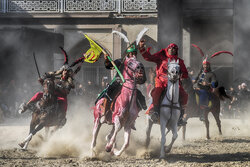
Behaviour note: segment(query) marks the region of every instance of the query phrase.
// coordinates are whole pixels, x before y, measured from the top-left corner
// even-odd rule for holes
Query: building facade
[[[179,54],[185,61],[187,66],[193,67],[195,71],[199,71],[202,59],[197,50],[191,47],[193,43],[200,46],[206,54],[210,55],[216,51],[223,50],[234,52],[234,57],[227,55],[221,55],[211,60],[214,69],[221,81],[222,84],[228,86],[234,83],[235,80],[245,79],[250,77],[247,70],[242,69],[242,63],[249,67],[248,61],[248,24],[249,20],[248,7],[250,7],[250,1],[246,0],[146,0],[0,0],[0,38],[3,44],[0,48],[1,56],[6,55],[12,62],[14,69],[27,62],[32,60],[32,53],[35,52],[41,65],[40,66],[42,72],[59,68],[62,62],[62,55],[57,46],[64,46],[65,50],[69,53],[71,61],[81,56],[88,47],[86,42],[80,32],[86,33],[104,46],[111,52],[114,59],[121,57],[127,45],[120,38],[110,32],[117,30],[127,34],[129,39],[133,41],[142,28],[147,27],[150,29],[147,33],[148,46],[153,45],[153,52],[165,47],[170,43],[174,42],[178,44],[180,48]],[[82,82],[89,80],[100,85],[100,78],[107,75],[111,76],[110,72],[104,69],[102,59],[93,65],[85,63],[78,79]],[[18,77],[21,72],[32,78],[36,75],[33,66],[29,65],[29,73],[25,72],[25,70],[13,71]],[[140,58],[147,68],[154,67],[154,64],[146,62]],[[2,68],[6,69],[11,66],[1,61]],[[33,74],[29,74],[32,70]]]

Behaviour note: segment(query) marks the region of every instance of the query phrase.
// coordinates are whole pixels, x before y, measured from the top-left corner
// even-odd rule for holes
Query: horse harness
[[[173,109],[176,109],[181,111],[181,107],[174,106],[174,105],[179,103],[179,101],[176,103],[173,102],[173,98],[170,100],[168,97],[167,95],[166,97],[169,102],[171,102],[171,105],[165,104],[162,105],[161,103],[161,107],[166,107],[170,108],[170,112],[171,114],[170,119],[172,117],[172,113]],[[167,91],[168,90],[164,91],[164,94],[168,93],[167,92]],[[173,96],[174,89],[172,89],[172,94]],[[170,82],[174,83],[173,80],[170,80]],[[167,72],[168,74],[170,73],[168,72]]]

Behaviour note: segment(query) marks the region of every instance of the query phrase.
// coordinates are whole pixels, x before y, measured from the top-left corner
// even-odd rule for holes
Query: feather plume
[[[67,64],[68,64],[68,56],[66,52],[63,48],[64,47],[58,47],[62,50],[64,57],[64,65]]]
[[[202,50],[200,50],[202,49],[197,46],[198,45],[192,44],[193,47],[197,48],[200,53],[202,56],[203,58],[204,56],[204,54]]]
[[[212,58],[223,53],[229,54],[233,56],[233,54],[231,52],[227,51],[219,51],[215,53],[210,57]]]
[[[114,34],[114,33],[120,36],[126,43],[130,43],[126,35],[118,31],[112,31],[112,34]]]
[[[144,28],[137,36],[136,41],[136,45],[138,45],[141,39],[148,30],[150,28],[145,27]]]

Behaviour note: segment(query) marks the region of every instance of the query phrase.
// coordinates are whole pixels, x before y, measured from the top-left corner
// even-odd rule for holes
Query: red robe
[[[156,71],[155,84],[155,88],[152,90],[151,95],[153,99],[153,103],[151,105],[148,110],[148,112],[155,106],[159,106],[160,97],[162,93],[167,86],[168,80],[166,74],[167,76],[168,59],[173,60],[171,59],[179,60],[179,62],[181,73],[181,78],[188,78],[188,72],[185,65],[183,60],[181,59],[176,55],[169,55],[167,51],[168,48],[160,50],[160,51],[152,55],[151,56],[150,49],[151,48],[146,49],[148,50],[142,49],[140,51],[144,59],[148,61],[156,63]],[[180,83],[179,87],[180,91],[180,102],[182,106],[187,104],[188,96],[188,95],[183,88],[181,84],[181,82],[178,83]]]

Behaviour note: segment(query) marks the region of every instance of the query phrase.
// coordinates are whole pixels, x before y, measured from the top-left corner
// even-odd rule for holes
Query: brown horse
[[[41,99],[35,104],[34,110],[32,114],[32,119],[30,125],[30,129],[28,137],[21,143],[19,145],[23,150],[27,149],[29,143],[34,135],[44,127],[47,127],[56,126],[56,130],[57,129],[62,126],[66,123],[66,118],[64,119],[60,119],[58,118],[62,118],[58,115],[63,113],[60,111],[55,94],[55,88],[54,79],[50,78],[48,78],[44,80],[43,87],[43,95]]]
[[[215,119],[218,127],[219,133],[221,136],[222,134],[221,127],[220,112],[220,100],[225,100],[225,98],[232,100],[232,98],[226,94],[225,89],[224,87],[220,87],[213,90],[215,91],[211,93],[211,105],[205,112],[205,121],[204,121],[206,128],[206,138],[209,139],[210,139],[209,127],[209,123],[208,116],[209,112],[211,112]],[[191,85],[189,85],[187,89],[186,89],[189,95],[189,100],[187,105],[186,114],[185,113],[184,118],[186,121],[190,118],[195,117],[199,117],[199,106],[196,101],[196,95],[195,90],[189,87]],[[185,140],[186,129],[186,125],[184,126],[183,127],[183,140]]]

